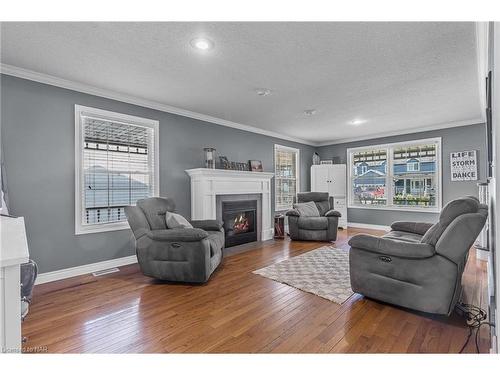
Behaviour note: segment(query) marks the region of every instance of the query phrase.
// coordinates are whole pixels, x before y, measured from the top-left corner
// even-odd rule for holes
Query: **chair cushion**
[[[383,238],[396,239],[402,241],[408,242],[417,243],[421,242],[422,236],[414,233],[407,232],[401,231],[396,231],[394,230],[382,236]]]
[[[326,192],[303,192],[297,194],[297,201],[300,203],[309,202],[314,201],[320,214],[320,216],[324,216],[327,211],[331,209],[329,198],[329,194]]]
[[[474,213],[478,212],[479,206],[479,201],[473,197],[466,197],[450,201],[442,210],[438,222],[428,229],[428,230],[422,238],[421,242],[435,246],[441,236],[446,229],[458,216],[469,213]]]
[[[312,202],[299,203],[293,204],[293,208],[298,211],[301,217],[319,217],[320,215],[319,211],[315,203],[311,201]]]
[[[316,230],[326,230],[328,227],[328,218],[324,217],[300,217],[298,221],[298,223],[299,229]]]
[[[165,216],[167,211],[171,212],[175,211],[175,205],[172,199],[168,198],[153,197],[153,198],[142,199],[137,201],[137,205],[143,212],[149,224],[151,230],[166,229],[166,223]]]
[[[166,212],[166,225],[168,229],[187,228],[193,228],[193,226],[181,215],[171,212]]]
[[[325,215],[330,209],[330,203],[327,199],[326,201],[323,201],[315,202],[317,208],[319,212],[320,216],[325,216]]]

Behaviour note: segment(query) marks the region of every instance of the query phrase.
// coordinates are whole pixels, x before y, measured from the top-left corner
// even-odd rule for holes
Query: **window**
[[[407,162],[407,171],[410,172],[416,172],[420,170],[420,165],[419,161],[415,159],[412,159]]]
[[[299,163],[300,159],[299,150],[294,148],[279,145],[275,145],[274,155],[275,171],[275,210],[278,211],[286,210],[291,208],[295,200],[296,195],[299,188]]]
[[[348,149],[347,156],[350,164],[349,169],[349,207],[423,211],[438,212],[441,208],[441,138],[434,138],[407,142]]]
[[[125,206],[134,205],[138,199],[159,195],[158,164],[158,123],[157,121],[76,105],[75,110],[75,215],[75,233],[79,234],[124,229],[129,228],[124,212]]]

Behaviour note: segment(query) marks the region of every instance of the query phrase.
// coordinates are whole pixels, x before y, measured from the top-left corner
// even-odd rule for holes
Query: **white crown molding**
[[[484,123],[484,120],[481,118],[475,118],[477,119],[464,120],[421,127],[402,130],[387,132],[382,132],[375,135],[373,134],[359,137],[345,138],[323,142],[320,142],[315,145],[318,147],[347,143],[365,140],[375,140],[380,138],[424,132],[443,129],[477,124]]]
[[[50,272],[44,273],[38,275],[35,284],[37,285],[82,275],[89,274],[94,272],[101,271],[111,268],[123,266],[131,264],[137,263],[137,259],[136,255],[129,256],[95,263],[74,267],[68,268]]]
[[[37,82],[97,96],[152,109],[195,119],[228,127],[276,138],[307,145],[316,146],[317,143],[293,137],[259,128],[222,119],[157,102],[117,92],[78,82],[65,79],[2,63],[0,66],[0,73]]]
[[[315,142],[289,136],[259,128],[230,121],[183,109],[175,107],[169,105],[132,96],[82,83],[64,79],[46,74],[6,64],[0,63],[0,73],[45,84],[101,97],[131,104],[160,111],[178,115],[245,131],[302,144],[318,147],[379,138],[429,131],[476,124],[485,122],[484,118],[480,118],[433,125],[422,127],[389,132],[384,132],[374,135],[369,135],[357,137],[336,139],[322,142]],[[478,74],[480,74],[478,67]]]

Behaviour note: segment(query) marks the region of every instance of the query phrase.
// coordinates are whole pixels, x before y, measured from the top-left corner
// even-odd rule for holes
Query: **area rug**
[[[305,254],[293,257],[264,268],[252,272],[265,277],[291,286],[304,291],[317,295],[331,301],[341,304],[347,300],[353,293],[350,283],[349,270],[349,255],[348,251],[329,246],[326,246],[310,251]]]

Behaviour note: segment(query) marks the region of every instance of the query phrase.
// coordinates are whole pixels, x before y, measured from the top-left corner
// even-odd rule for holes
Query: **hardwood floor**
[[[53,353],[196,352],[229,353],[328,353],[457,353],[465,341],[468,331],[462,317],[453,314],[450,318],[420,314],[374,301],[356,294],[343,304],[339,305],[319,297],[254,274],[252,271],[325,245],[321,243],[280,240],[256,245],[253,250],[226,257],[221,267],[206,285],[185,285],[162,283],[143,276],[136,265],[122,267],[120,272],[99,277],[85,276],[36,286],[31,311],[23,325],[23,333],[28,339],[24,349],[38,347]],[[486,296],[486,274],[485,263],[477,260],[472,252],[464,277],[464,300],[477,305],[484,305]],[[351,228],[340,232],[336,247],[348,249],[347,238],[361,231]],[[489,344],[488,327],[481,329],[480,344],[481,352],[488,352]],[[464,352],[475,352],[472,339]],[[380,235],[380,231],[361,230]]]

